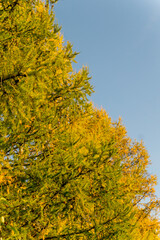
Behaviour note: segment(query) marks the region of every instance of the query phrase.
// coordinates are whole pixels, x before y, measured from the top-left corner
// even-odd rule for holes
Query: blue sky
[[[90,100],[92,100],[96,106],[104,108],[113,120],[118,120],[120,115],[130,137],[139,141],[142,139],[149,153],[152,164],[148,172],[158,175],[158,185],[156,188],[156,194],[160,197],[160,97],[160,0],[96,0],[59,0],[55,7],[56,18],[58,23],[62,26],[62,31],[65,40],[69,40],[73,45],[73,49],[80,53],[76,59],[78,63],[74,66],[75,70],[79,69],[84,65],[88,65],[92,78],[91,83],[94,87],[95,92],[92,96]]]

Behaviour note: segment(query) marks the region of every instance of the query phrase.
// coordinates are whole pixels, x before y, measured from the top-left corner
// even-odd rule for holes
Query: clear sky
[[[83,65],[88,65],[92,78],[91,82],[94,87],[95,92],[91,98],[95,105],[105,109],[113,120],[118,120],[120,115],[130,137],[139,141],[142,139],[149,153],[153,165],[149,168],[149,172],[158,175],[158,185],[156,188],[156,193],[160,198],[160,0],[59,0],[55,7],[56,18],[58,23],[62,26],[62,30],[65,40],[69,40],[73,45],[73,49],[81,54],[76,58],[78,63],[73,67],[77,70]]]

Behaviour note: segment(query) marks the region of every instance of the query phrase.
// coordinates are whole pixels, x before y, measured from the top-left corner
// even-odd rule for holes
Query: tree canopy
[[[113,122],[106,112],[102,109],[96,109],[87,99],[93,91],[87,67],[83,67],[80,71],[74,72],[72,65],[78,53],[72,51],[72,46],[69,42],[65,43],[59,27],[55,22],[53,8],[50,9],[49,0],[45,3],[37,0],[0,0],[0,27],[1,31],[0,40],[0,137],[0,222],[0,229],[1,239],[89,239],[131,239],[135,240],[139,239],[146,240],[160,239],[159,234],[159,220],[157,214],[159,206],[159,201],[155,194],[156,177],[148,173],[149,156],[142,142],[132,141],[127,135],[126,130],[121,121]]]

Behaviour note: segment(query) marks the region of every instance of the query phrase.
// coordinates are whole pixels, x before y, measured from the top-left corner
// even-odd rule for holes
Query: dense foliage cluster
[[[90,79],[87,68],[83,68],[78,72],[74,72],[72,67],[76,54],[72,51],[72,47],[69,42],[65,44],[59,28],[54,21],[54,15],[50,6],[49,2],[44,3],[37,0],[0,0],[0,7],[0,112],[0,229],[1,239],[74,239],[114,239],[118,240],[127,239],[155,240],[159,238],[159,222],[156,214],[159,206],[159,202],[155,195],[154,187],[157,179],[146,171],[149,161],[148,155],[142,143],[134,142],[128,137],[125,129],[120,120],[113,123],[104,110],[95,109],[89,102],[87,98],[93,91],[89,81]]]

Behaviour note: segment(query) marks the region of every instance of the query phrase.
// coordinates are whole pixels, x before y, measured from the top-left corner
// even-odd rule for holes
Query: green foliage
[[[154,194],[155,177],[147,174],[148,156],[142,143],[133,142],[126,136],[126,131],[120,122],[113,123],[104,111],[97,110],[89,103],[87,98],[93,91],[89,81],[88,70],[84,67],[78,72],[73,71],[72,64],[77,54],[72,51],[72,46],[69,42],[65,44],[59,28],[54,22],[54,15],[52,10],[49,14],[49,1],[45,5],[39,0],[1,0],[0,7],[0,26],[1,30],[0,41],[0,103],[0,174],[1,194],[0,203],[1,229],[2,239],[110,239],[149,239],[149,235],[154,239],[158,239],[159,222],[152,212],[157,210],[159,203]]]

